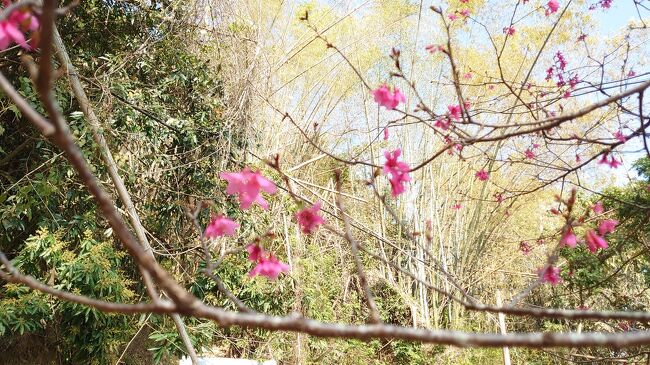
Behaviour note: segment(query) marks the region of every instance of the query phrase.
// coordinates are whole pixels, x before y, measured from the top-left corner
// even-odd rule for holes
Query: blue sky
[[[626,26],[630,20],[638,19],[638,15],[634,4],[634,0],[614,0],[610,9],[605,11],[598,9],[594,11],[595,18],[599,21],[601,25],[599,28],[603,36],[611,36],[618,32],[621,28]],[[646,17],[650,15],[646,10],[646,13],[641,13],[642,16]],[[644,11],[641,7],[640,11]]]

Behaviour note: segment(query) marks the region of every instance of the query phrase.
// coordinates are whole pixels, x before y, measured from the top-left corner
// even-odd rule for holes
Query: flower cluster
[[[531,160],[535,158],[536,156],[534,152],[530,149],[526,149],[524,152],[524,154],[527,159],[531,159]]]
[[[319,213],[321,206],[321,202],[317,202],[311,207],[305,208],[296,213],[296,219],[301,228],[301,231],[306,234],[310,234],[317,230],[318,226],[319,226],[325,223],[325,221]]]
[[[554,64],[546,70],[546,81],[551,81],[555,75],[556,79],[556,86],[559,88],[566,86],[568,82],[569,87],[564,93],[564,97],[567,98],[571,95],[571,91],[575,89],[580,82],[577,74],[569,75],[566,71],[566,67],[568,63],[561,51],[557,51],[554,57]]]
[[[603,208],[602,202],[599,201],[592,206],[592,211],[596,214],[598,215],[603,214],[604,210],[604,206]]]
[[[589,10],[594,10],[598,7],[600,7],[603,9],[610,9],[612,4],[613,0],[600,0],[596,3],[592,4],[589,6]]]
[[[246,247],[249,254],[248,260],[256,262],[256,266],[249,272],[249,276],[253,277],[258,275],[266,277],[273,280],[277,279],[280,273],[285,273],[289,271],[289,266],[281,262],[274,256],[270,253],[265,252],[258,244],[251,244]]]
[[[268,203],[261,195],[262,191],[272,195],[278,190],[273,182],[261,175],[260,171],[252,171],[248,167],[239,172],[221,172],[220,177],[228,182],[226,193],[230,195],[236,195],[239,201],[241,209],[249,209],[254,202],[264,209],[268,209]],[[289,266],[281,262],[272,253],[267,253],[257,244],[252,244],[246,247],[249,254],[249,260],[256,262],[256,266],[249,272],[250,277],[260,275],[272,279],[276,279],[280,273],[289,271]],[[225,236],[234,236],[236,230],[240,225],[231,219],[222,215],[213,215],[210,222],[205,229],[203,236],[210,239]],[[326,222],[319,214],[321,203],[317,203],[296,213],[296,219],[302,232],[309,234],[315,231],[321,225]]]
[[[452,121],[460,121],[462,118],[462,109],[460,105],[448,105],[447,110],[448,108],[448,113],[438,118],[434,124],[434,126],[443,130],[447,130],[451,125]],[[465,110],[467,110],[471,107],[471,103],[465,100],[464,105]],[[471,72],[465,75],[467,76],[471,77]],[[451,143],[449,140],[447,143]]]
[[[407,163],[398,160],[401,154],[401,149],[397,149],[391,152],[385,151],[384,153],[386,160],[384,165],[383,172],[386,175],[390,175],[389,181],[391,186],[391,191],[393,198],[405,191],[405,184],[411,180],[409,173],[410,169]]]
[[[220,177],[228,182],[226,193],[232,195],[237,195],[241,208],[245,210],[250,208],[253,203],[256,203],[264,209],[268,209],[268,202],[261,196],[261,190],[269,194],[274,194],[277,190],[275,184],[261,175],[259,171],[254,172],[246,168],[239,173],[229,172],[221,172]]]
[[[591,253],[595,253],[600,249],[608,249],[608,243],[604,237],[608,234],[614,231],[619,222],[613,219],[601,219],[598,224],[597,229],[587,229],[584,236],[584,241],[587,248]],[[559,244],[573,248],[577,246],[578,240],[573,230],[573,224],[568,223],[563,229]],[[558,282],[559,275],[556,278],[555,271],[548,271],[549,268],[557,269],[549,266],[541,277],[543,281],[549,282],[555,286]],[[604,214],[604,207],[600,201],[593,205],[590,209],[598,216]],[[576,195],[572,195],[572,198],[567,202],[567,206],[572,206]],[[581,224],[589,214],[588,210],[583,217],[578,220]],[[556,209],[551,209],[552,214],[561,215],[562,213]],[[569,223],[570,221],[567,215],[566,216]]]
[[[556,267],[550,265],[548,266],[547,266],[543,269],[539,270],[538,274],[540,275],[541,279],[543,282],[547,282],[554,286],[560,283],[562,280],[560,276],[560,268]]]
[[[476,178],[481,181],[485,181],[489,179],[489,173],[483,169],[476,172],[475,175]]]
[[[627,141],[627,137],[619,130],[613,134],[614,138],[618,140],[619,142],[623,143]]]
[[[460,106],[461,105],[448,105],[449,117],[457,121],[461,119],[462,114],[462,110]]]
[[[552,14],[557,12],[559,8],[559,2],[556,0],[552,0],[548,1],[545,11],[545,15],[548,16]]]
[[[608,159],[609,153],[606,152],[598,162],[599,164],[603,165],[607,165],[611,168],[616,168],[621,165],[621,162],[617,160],[614,156],[610,156]]]
[[[214,215],[205,230],[204,236],[208,238],[215,238],[223,236],[235,236],[235,229],[239,227],[239,224],[228,218],[221,215]]]
[[[373,92],[374,100],[380,105],[390,110],[394,109],[401,103],[406,102],[406,98],[402,92],[396,87],[394,87],[392,93],[388,86],[384,84],[375,90]]]
[[[33,32],[37,30],[39,26],[39,20],[26,8],[12,11],[5,20],[0,21],[0,50],[4,50],[14,43],[18,44],[24,49],[29,50],[32,48],[26,40],[24,33],[29,31]],[[11,1],[7,0],[3,1],[5,7],[11,5]]]
[[[470,15],[470,10],[466,8],[462,8],[464,9],[456,10],[452,13],[449,13],[447,16],[449,20],[453,22],[454,21],[460,18],[458,17],[461,16],[464,18],[468,18]]]
[[[434,126],[443,130],[447,130],[450,126],[451,125],[451,121],[449,118],[441,117],[434,123]]]
[[[565,228],[565,229],[561,237],[560,242],[563,245],[573,248],[575,248],[577,244],[577,238],[575,234],[573,232],[572,228],[568,227],[570,228]]]

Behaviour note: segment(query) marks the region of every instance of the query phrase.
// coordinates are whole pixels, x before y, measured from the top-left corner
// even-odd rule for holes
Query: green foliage
[[[408,303],[399,291],[389,285],[388,281],[381,281],[372,288],[373,293],[375,293],[376,300],[380,313],[381,317],[384,322],[400,325],[410,325],[412,319]]]
[[[153,243],[158,251],[167,253],[160,262],[173,273],[182,267],[186,275],[181,281],[197,276],[202,279],[191,283],[194,292],[217,293],[212,282],[203,278],[197,261],[192,257],[174,258],[174,253],[196,243],[193,228],[185,218],[186,197],[197,196],[214,200],[224,213],[233,212],[233,202],[213,195],[221,182],[214,172],[214,166],[228,166],[227,161],[244,145],[243,130],[225,126],[223,120],[222,87],[218,62],[203,55],[203,47],[189,28],[180,26],[186,13],[183,7],[156,2],[88,0],[83,2],[59,22],[59,29],[97,115],[126,186],[137,203],[144,225],[153,237],[166,237]],[[82,188],[75,173],[57,149],[43,139],[4,96],[0,97],[0,162],[0,249],[9,255],[23,271],[47,282],[52,271],[56,287],[118,302],[128,302],[147,297],[144,287],[132,283],[132,279],[139,281],[138,271],[113,240],[112,231],[98,213],[92,197]],[[106,314],[81,306],[59,303],[37,293],[11,294],[12,285],[3,285],[0,299],[17,304],[0,308],[0,331],[7,338],[24,333],[47,334],[44,341],[54,341],[46,346],[58,349],[67,363],[105,362],[108,356],[115,356],[134,333],[131,317]],[[68,121],[73,135],[93,171],[103,183],[109,180],[85,118],[70,91],[64,76],[55,85],[55,97]],[[185,352],[171,320],[154,316],[148,321],[153,328],[151,343],[156,359]],[[2,62],[3,72],[38,111],[43,112],[30,80],[22,69],[16,52],[7,52]],[[258,283],[251,293],[240,293],[254,308],[285,314],[291,301],[271,288]],[[246,273],[241,263],[224,263],[219,271],[230,288],[245,287]],[[212,340],[217,329],[207,321],[189,323],[194,341],[201,346]],[[56,331],[70,326],[63,343],[48,334],[54,330],[42,322],[55,323]],[[220,296],[214,300],[224,304],[226,299]],[[110,192],[113,186],[109,183],[103,186]]]
[[[573,249],[569,248],[562,248],[562,254],[569,263],[569,267],[562,272],[562,277],[570,279],[568,283],[569,289],[574,286],[586,288],[592,287],[598,285],[606,276],[606,271],[602,264],[602,260],[599,255],[595,255],[588,250],[583,246],[579,246]]]
[[[395,359],[395,363],[402,364],[426,364],[425,357],[422,351],[422,344],[418,343],[411,342],[405,341],[394,341],[392,344],[393,351]]]
[[[593,228],[601,219],[615,219],[620,222],[616,230],[606,236],[610,248],[593,253],[589,252],[582,244],[576,249],[563,249],[560,255],[566,259],[568,264],[562,273],[565,284],[556,297],[563,299],[559,306],[570,307],[586,306],[592,309],[605,309],[627,311],[647,311],[650,298],[646,292],[650,281],[650,256],[647,249],[647,243],[650,238],[650,226],[647,221],[650,216],[650,160],[646,156],[634,163],[640,178],[621,187],[611,187],[605,190],[602,196],[594,197],[586,206],[587,210],[595,201],[601,201],[605,210],[605,218],[599,216],[586,224]],[[610,323],[585,323],[584,330],[599,330],[607,328],[617,331],[628,329],[647,329],[647,325],[640,323],[618,323],[610,320]],[[560,331],[568,329],[567,324],[556,321],[548,321],[543,324],[546,330]],[[593,356],[615,356],[605,351],[591,350],[587,353]]]
[[[62,337],[63,358],[68,362],[102,364],[113,358],[123,342],[131,332],[129,316],[104,313],[93,308],[65,301],[60,301],[38,292],[33,292],[21,285],[8,284],[0,288],[0,333],[6,340],[14,334],[56,332],[66,332]],[[124,253],[116,251],[111,243],[94,239],[89,231],[85,232],[81,241],[74,244],[64,240],[61,232],[51,233],[45,228],[27,240],[25,245],[13,260],[13,264],[22,272],[50,285],[55,288],[109,301],[128,303],[135,299],[134,284],[125,273],[122,268],[126,262]]]
[[[250,278],[247,274],[252,268],[250,262],[241,254],[223,262],[218,268],[215,274],[221,278],[227,288],[231,288],[233,294],[254,310],[270,314],[281,315],[290,311],[293,301],[290,279],[283,276],[274,282],[261,277]],[[212,279],[202,275],[198,277],[190,287],[190,292],[207,303],[229,309],[236,310],[234,304],[221,293]]]
[[[650,181],[650,158],[646,157],[638,159],[634,164],[634,167],[642,178],[646,180],[646,182]]]
[[[165,318],[157,329],[150,333],[149,338],[154,345],[148,349],[153,355],[153,359],[155,363],[160,363],[165,359],[176,359],[185,354],[185,350],[181,340],[175,327],[169,318]],[[191,341],[196,348],[202,348],[210,345],[214,335],[218,330],[217,326],[214,322],[206,321],[199,322],[195,320],[188,320],[186,324]]]

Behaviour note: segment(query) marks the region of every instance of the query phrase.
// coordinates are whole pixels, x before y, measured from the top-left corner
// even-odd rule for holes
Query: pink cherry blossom
[[[503,196],[503,194],[499,193],[495,193],[494,196],[496,200],[497,203],[501,203],[505,200]]]
[[[455,13],[452,13],[448,14],[448,19],[453,22],[454,21],[458,19],[458,17]]]
[[[524,153],[525,157],[528,159],[534,159],[535,157],[535,156],[534,152],[530,149],[526,149]]]
[[[585,235],[585,238],[588,249],[593,253],[594,253],[600,248],[604,249],[608,248],[608,244],[604,238],[598,235],[592,230],[588,230]]]
[[[560,70],[564,71],[568,63],[566,60],[566,59],[561,51],[557,51],[555,55],[555,58],[557,63]],[[563,80],[563,76],[561,74],[557,76],[561,77],[560,78],[560,80]]]
[[[597,3],[601,6],[602,9],[608,9],[610,8],[613,1],[614,0],[601,0]]]
[[[460,106],[461,105],[448,105],[448,110],[451,117],[456,120],[460,120],[461,118],[462,110]]]
[[[325,221],[319,213],[321,206],[321,202],[317,202],[311,207],[305,208],[296,213],[296,219],[301,227],[301,231],[306,234],[309,234],[317,230],[318,226],[319,226],[325,223]]]
[[[24,48],[30,49],[26,42],[23,33],[19,30],[18,25],[6,20],[1,22],[0,23],[0,50],[3,50],[9,47],[14,42],[20,45]]]
[[[220,215],[216,215],[212,217],[211,221],[205,229],[204,236],[208,238],[214,238],[222,236],[235,236],[235,229],[240,226],[240,225],[227,217]]]
[[[401,149],[397,149],[391,152],[387,151],[383,152],[386,159],[384,166],[384,174],[390,174],[394,175],[408,172],[409,168],[407,164],[403,162],[398,160],[401,155]]]
[[[545,268],[544,269],[540,269],[539,272],[542,281],[545,282],[549,283],[554,286],[560,283],[562,280],[560,276],[560,269],[549,265]]]
[[[576,163],[580,163],[581,162],[581,158],[579,154],[576,154],[575,157]]]
[[[397,87],[394,87],[392,94],[389,87],[385,84],[373,91],[374,100],[380,105],[390,110],[394,109],[402,102],[406,102],[406,98]]]
[[[483,169],[477,172],[476,171],[475,177],[481,181],[485,181],[489,179],[489,173]]]
[[[285,273],[289,271],[289,266],[281,262],[275,257],[271,254],[267,254],[269,255],[258,258],[257,265],[249,272],[249,276],[253,277],[257,275],[264,276],[268,278],[273,280],[277,279],[280,273]]]
[[[503,28],[503,32],[507,35],[511,36],[515,34],[515,28],[511,26],[505,28]]]
[[[447,118],[439,118],[434,124],[434,126],[443,130],[447,130],[450,126],[451,125],[451,121]]]
[[[249,254],[248,260],[253,261],[257,261],[262,257],[263,257],[264,253],[263,249],[258,245],[256,244],[249,244],[246,248],[246,249]]]
[[[467,3],[470,1],[468,0],[460,0],[461,3]]]
[[[620,131],[618,131],[613,134],[615,138],[619,141],[623,143],[627,141],[627,139],[625,135]]]
[[[546,75],[545,79],[546,81],[550,81],[552,79],[554,71],[554,67],[549,67],[546,71]]]
[[[612,156],[608,164],[610,167],[611,168],[616,168],[621,165],[621,162],[616,159],[616,158]]]
[[[385,175],[392,175],[389,179],[390,185],[391,183],[392,196],[395,197],[405,191],[405,183],[411,180],[409,173],[410,169],[407,163],[398,160],[401,154],[401,149],[397,149],[391,152],[385,151],[384,153],[386,160],[383,170]]]
[[[550,0],[549,2],[548,0],[547,7],[545,13],[546,16],[549,16],[551,14],[556,13],[559,8],[559,2],[556,0]]]
[[[389,131],[387,127],[385,128],[384,128],[383,132],[383,136],[384,140],[388,140],[389,138]]]
[[[598,228],[599,234],[603,236],[614,231],[619,222],[616,220],[611,219],[607,219],[600,222]]]
[[[636,76],[636,72],[632,70],[630,70],[627,75],[628,77],[632,77]]]
[[[389,180],[391,187],[391,193],[393,197],[395,197],[405,192],[405,184],[411,180],[410,176],[407,173],[398,175],[393,175]]]
[[[456,210],[460,210],[462,207],[463,206],[459,203],[457,203],[453,205],[453,209]]]
[[[592,208],[593,212],[598,215],[602,214],[604,211],[604,209],[601,201],[599,201],[593,205]]]
[[[237,195],[242,209],[249,209],[253,203],[256,203],[264,209],[268,209],[268,202],[261,196],[261,190],[269,194],[274,194],[277,190],[275,184],[261,175],[259,171],[253,172],[248,167],[238,173],[232,172],[222,172],[219,177],[225,180],[229,183],[226,189],[226,193],[232,195]]]
[[[470,13],[469,9],[462,9],[459,13],[464,17],[469,17],[470,15]]]
[[[621,165],[621,161],[620,163],[615,157],[612,156],[609,160],[608,158],[609,154],[608,153],[604,153],[602,157],[598,162],[600,164],[605,164],[609,166],[611,168],[616,168]]]
[[[427,45],[425,48],[429,53],[434,54],[437,52],[444,52],[444,48],[445,49],[443,45]]]
[[[289,266],[279,261],[273,254],[267,253],[257,244],[251,244],[246,247],[249,254],[248,260],[255,262],[257,262],[256,266],[247,274],[252,277],[258,275],[264,276],[270,279],[277,279],[280,273],[289,271]]]
[[[473,75],[472,74],[471,72],[468,72],[463,75],[464,79],[471,79]]]
[[[38,20],[30,11],[18,9],[13,11],[5,20],[0,21],[0,51],[8,48],[12,43],[16,43],[26,50],[31,50],[31,46],[27,43],[23,32],[37,30],[39,26]],[[5,1],[5,6],[8,6],[11,2]]]
[[[577,239],[571,228],[568,228],[563,234],[560,240],[561,245],[562,244],[573,248],[576,247],[577,241]]]

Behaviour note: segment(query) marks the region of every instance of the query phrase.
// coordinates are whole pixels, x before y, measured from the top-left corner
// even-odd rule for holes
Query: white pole
[[[505,315],[502,313],[498,313],[498,320],[501,334],[506,334],[506,332]],[[509,349],[506,345],[504,348],[503,346],[503,353],[504,365],[511,365]],[[500,290],[497,290],[496,294],[496,298],[497,306],[501,307],[502,305],[502,301],[501,297]]]

